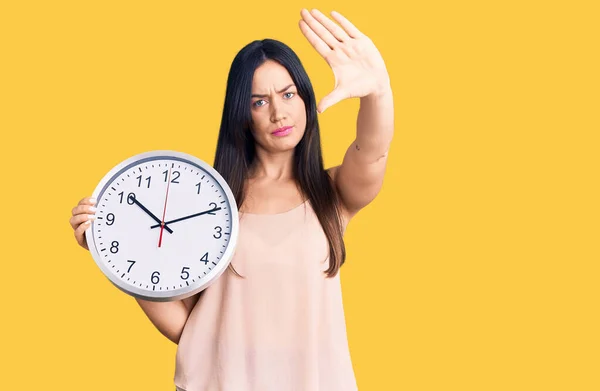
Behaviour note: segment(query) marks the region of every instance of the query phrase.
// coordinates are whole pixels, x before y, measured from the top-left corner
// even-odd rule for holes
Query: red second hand
[[[160,233],[158,246],[159,248],[161,247],[162,239],[164,228],[164,223],[165,219],[167,202],[169,190],[170,183],[171,169],[170,167],[169,171],[168,182],[165,199],[163,213],[161,224],[161,228]]]

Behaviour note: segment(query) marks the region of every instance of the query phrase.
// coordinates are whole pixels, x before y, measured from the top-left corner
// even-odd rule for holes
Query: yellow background
[[[102,275],[89,254],[77,246],[68,222],[73,205],[91,193],[106,171],[132,154],[155,149],[181,150],[213,162],[228,67],[237,51],[252,40],[270,37],[287,42],[301,57],[320,99],[331,90],[334,78],[327,64],[307,42],[297,26],[301,7],[340,11],[375,42],[387,63],[395,95],[396,129],[384,188],[379,197],[350,223],[346,237],[348,256],[342,277],[350,347],[360,390],[600,390],[599,193],[599,11],[592,1],[460,1],[348,2],[340,1],[239,2],[73,1],[3,1],[0,10],[1,241],[2,297],[0,390],[173,390],[175,346],[157,332],[131,297],[120,292]],[[347,100],[320,115],[326,166],[339,164],[354,135],[358,100]]]

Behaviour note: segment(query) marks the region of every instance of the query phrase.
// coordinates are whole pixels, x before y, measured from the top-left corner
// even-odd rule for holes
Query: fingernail
[[[97,210],[97,208],[93,206],[91,207],[90,208],[91,213],[92,212],[96,212]]]
[[[88,221],[91,220],[95,219],[97,217],[94,215],[88,215]]]
[[[93,204],[95,204],[97,200],[94,198],[90,198],[90,202]]]
[[[90,220],[88,220],[84,222],[85,225],[89,225],[91,223]]]

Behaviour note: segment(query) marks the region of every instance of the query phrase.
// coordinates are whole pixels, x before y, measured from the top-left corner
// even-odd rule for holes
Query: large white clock
[[[186,298],[208,287],[223,273],[229,264],[235,250],[239,226],[238,212],[235,199],[228,185],[215,169],[200,159],[185,153],[173,151],[151,151],[131,157],[116,166],[99,182],[92,196],[96,199],[96,218],[86,231],[86,239],[93,258],[98,266],[110,281],[125,293],[143,299],[155,301],[170,301]]]

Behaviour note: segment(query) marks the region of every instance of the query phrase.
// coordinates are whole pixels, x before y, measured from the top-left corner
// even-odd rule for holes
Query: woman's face
[[[294,149],[303,136],[306,126],[306,116],[305,105],[286,68],[274,61],[268,60],[257,68],[253,76],[251,105],[252,121],[252,132],[257,143],[263,149],[269,152],[280,152]]]

